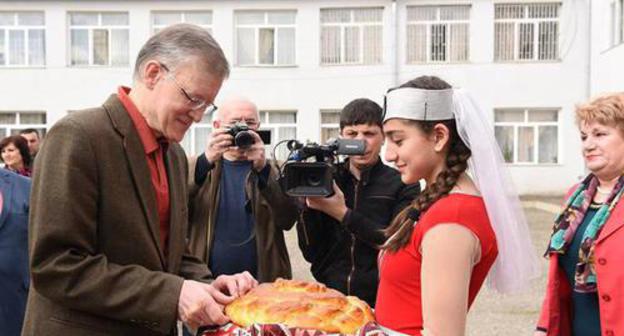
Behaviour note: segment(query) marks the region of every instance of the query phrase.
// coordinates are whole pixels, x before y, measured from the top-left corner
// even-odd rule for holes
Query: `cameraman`
[[[384,139],[382,128],[382,108],[371,100],[362,98],[352,101],[343,108],[340,115],[340,134],[343,139],[360,139],[366,141],[366,154],[359,156],[352,156],[343,163],[339,164],[335,175],[334,194],[330,197],[305,197],[307,208],[302,211],[297,226],[299,245],[306,260],[310,262],[312,273],[317,280],[348,295],[356,295],[374,308],[378,283],[377,255],[379,246],[383,244],[385,238],[382,230],[387,227],[394,216],[414,198],[419,191],[418,185],[407,186],[402,183],[398,172],[382,162],[379,155]]]
[[[248,271],[261,282],[273,281],[278,277],[291,278],[291,267],[284,239],[283,231],[292,228],[297,217],[297,211],[292,200],[283,194],[275,178],[277,171],[276,165],[265,157],[264,143],[255,131],[260,127],[259,114],[255,104],[245,98],[230,98],[220,107],[213,120],[213,130],[209,138],[206,151],[198,157],[196,162],[190,161],[191,179],[189,207],[190,247],[193,254],[204,261],[216,276],[223,274],[233,274],[244,271]],[[242,124],[249,128],[248,132],[253,136],[254,142],[249,148],[240,148],[234,145],[233,128],[239,129]]]

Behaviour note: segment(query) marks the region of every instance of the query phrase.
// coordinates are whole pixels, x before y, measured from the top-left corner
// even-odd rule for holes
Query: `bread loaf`
[[[227,314],[235,324],[246,327],[255,323],[264,324],[279,324],[306,329],[315,329],[330,333],[353,334],[361,327],[374,319],[372,311],[366,303],[353,296],[346,296],[336,290],[330,289],[321,284],[294,280],[277,279],[274,283],[267,283],[261,284],[227,306],[225,310]]]

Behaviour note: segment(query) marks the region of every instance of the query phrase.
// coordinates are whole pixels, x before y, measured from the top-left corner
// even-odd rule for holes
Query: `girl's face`
[[[441,124],[435,125],[433,131],[429,134],[424,133],[419,126],[402,119],[390,119],[384,125],[384,130],[387,145],[385,155],[386,161],[393,162],[401,174],[402,183],[411,184],[416,183],[421,179],[425,179],[427,185],[431,185],[440,171],[444,168],[445,156],[444,149],[445,145],[448,141],[448,129]]]
[[[4,147],[1,151],[1,156],[4,163],[10,168],[15,170],[18,169],[23,168],[23,162],[22,157],[17,147],[13,143],[9,143],[8,145]]]

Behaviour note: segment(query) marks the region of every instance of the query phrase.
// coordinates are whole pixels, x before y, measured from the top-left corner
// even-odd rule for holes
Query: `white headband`
[[[453,111],[453,89],[435,90],[428,90],[408,87],[406,88],[400,88],[392,90],[386,94],[385,98],[384,115],[384,122],[390,119],[396,118],[413,120],[426,121],[448,120],[455,118]]]

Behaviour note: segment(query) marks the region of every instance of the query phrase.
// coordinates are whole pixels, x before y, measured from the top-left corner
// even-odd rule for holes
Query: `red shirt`
[[[137,131],[144,148],[147,162],[149,169],[152,183],[155,193],[159,218],[160,230],[160,239],[161,247],[166,255],[167,251],[167,241],[169,230],[170,206],[168,179],[164,162],[164,154],[167,150],[168,146],[168,142],[164,139],[157,139],[154,130],[150,128],[146,121],[128,95],[130,88],[124,87],[118,87],[118,96],[128,113]]]
[[[414,228],[410,243],[404,248],[395,253],[386,252],[380,260],[380,279],[375,312],[377,321],[383,326],[399,332],[411,335],[420,335],[423,328],[421,293],[421,279],[420,275],[422,256],[419,251],[422,240],[426,232],[437,224],[444,223],[457,223],[466,227],[472,231],[479,240],[481,248],[481,260],[474,266],[469,286],[468,308],[472,304],[488,273],[498,253],[495,235],[491,227],[484,203],[481,197],[455,193],[443,198],[434,203],[422,216]]]

